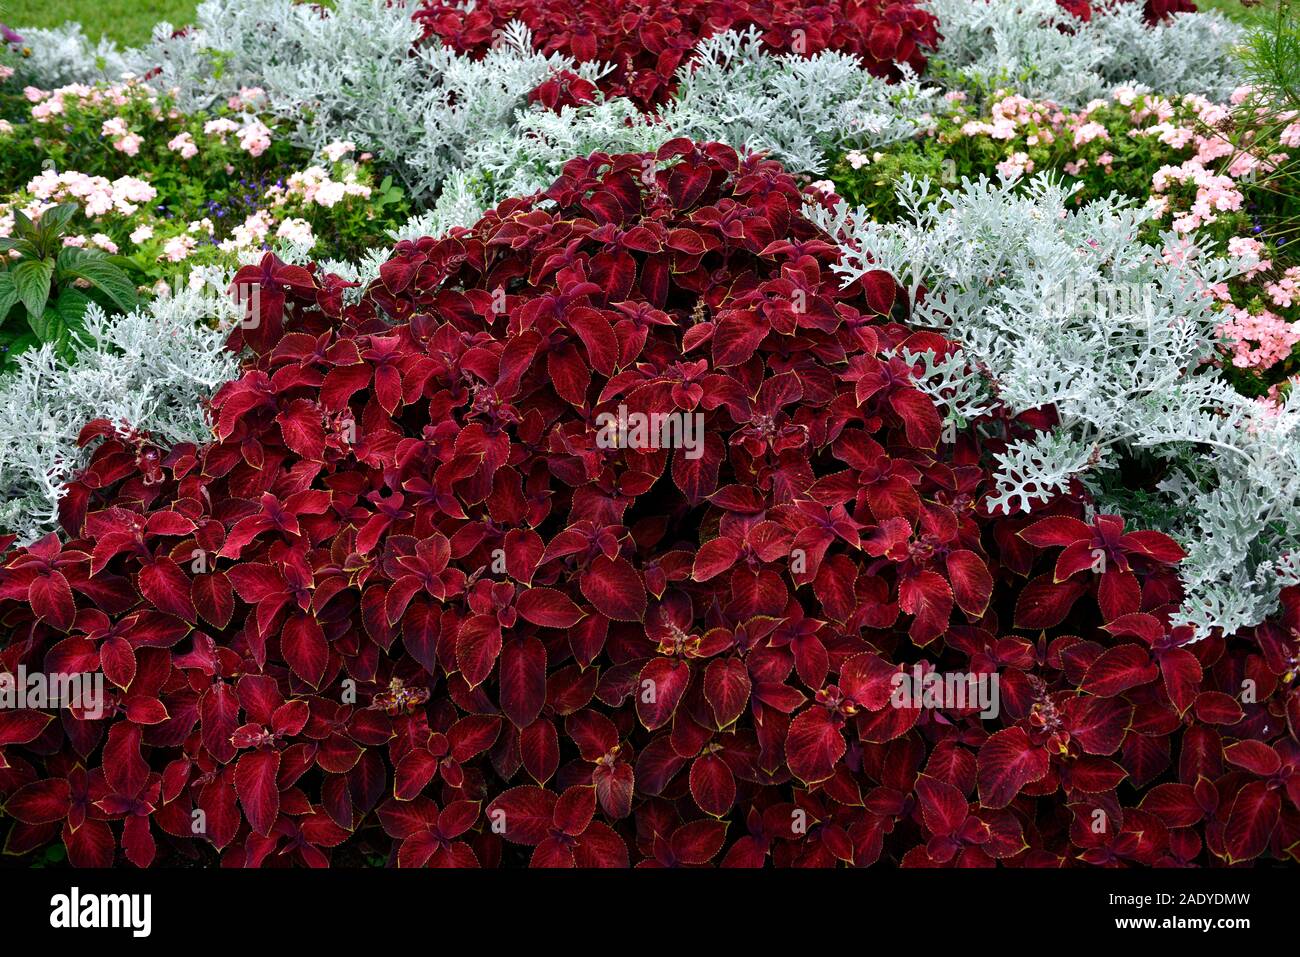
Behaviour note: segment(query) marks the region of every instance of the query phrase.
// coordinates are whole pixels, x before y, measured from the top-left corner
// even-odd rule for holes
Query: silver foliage
[[[961,85],[988,89],[1007,88],[1032,98],[1053,100],[1063,105],[1080,106],[1123,84],[1168,94],[1197,93],[1221,100],[1241,81],[1229,52],[1242,36],[1241,29],[1216,12],[1178,14],[1152,27],[1142,21],[1142,3],[1094,4],[1090,22],[1083,23],[1052,0],[928,0],[928,5],[939,21],[942,38],[934,59]]]
[[[209,324],[236,319],[234,302],[212,290],[183,287],[173,295],[153,301],[147,310],[110,318],[94,304],[85,315],[87,346],[72,363],[58,358],[49,346],[20,355],[15,369],[0,382],[0,529],[17,534],[24,544],[56,529],[58,504],[63,484],[87,462],[90,450],[77,448],[77,436],[88,421],[103,418],[121,427],[150,432],[163,445],[184,441],[203,442],[211,437],[202,406],[218,386],[237,375],[237,358],[224,348],[225,334]]]
[[[1190,553],[1180,570],[1188,596],[1179,618],[1203,632],[1216,627],[1228,632],[1259,622],[1275,609],[1280,587],[1297,576],[1300,547],[1300,398],[1294,395],[1280,412],[1241,396],[1205,363],[1215,355],[1218,314],[1202,291],[1242,267],[1166,234],[1162,248],[1137,242],[1137,229],[1148,213],[1114,197],[1073,208],[1070,191],[1049,177],[1025,182],[977,180],[932,196],[930,182],[905,179],[899,195],[908,215],[893,225],[870,222],[863,209],[813,213],[845,248],[840,268],[847,282],[874,268],[887,268],[911,291],[916,325],[940,330],[960,343],[972,367],[986,370],[990,388],[1002,404],[1017,413],[1051,404],[1061,419],[1055,430],[1015,444],[997,458],[995,510],[1033,510],[1077,478],[1095,493],[1101,508],[1125,507],[1118,471],[1121,462],[1155,462],[1163,476],[1152,494],[1162,524]],[[955,415],[968,417],[980,404],[950,368],[928,372],[948,377],[947,388],[930,389]]]

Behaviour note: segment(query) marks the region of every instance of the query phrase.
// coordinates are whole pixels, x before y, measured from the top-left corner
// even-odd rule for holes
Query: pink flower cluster
[[[136,156],[143,141],[143,137],[129,129],[126,120],[119,116],[104,121],[101,128],[102,135],[110,139],[114,148],[132,157]]]
[[[32,86],[25,87],[23,92],[26,99],[33,104],[31,115],[37,122],[50,122],[56,117],[65,114],[69,106],[84,108],[112,107],[121,108],[133,102],[143,102],[149,104],[155,116],[162,116],[161,108],[157,104],[158,99],[157,92],[149,85],[132,78],[120,83],[90,85],[77,83],[67,85],[48,91]]]
[[[1187,233],[1216,221],[1220,212],[1241,210],[1245,198],[1231,175],[1214,173],[1206,168],[1200,160],[1193,158],[1177,166],[1169,165],[1160,168],[1153,176],[1152,189],[1154,194],[1164,194],[1172,184],[1193,183],[1196,187],[1196,195],[1189,209],[1175,213],[1172,222],[1172,228],[1179,233]]]
[[[203,131],[205,135],[214,137],[220,142],[224,144],[230,134],[234,134],[239,143],[240,148],[254,157],[259,156],[272,144],[272,131],[257,117],[245,116],[243,124],[226,117],[220,117],[206,122]]]
[[[59,202],[74,201],[80,204],[87,217],[96,218],[113,211],[123,215],[131,215],[144,203],[152,201],[157,195],[156,190],[145,181],[136,177],[124,176],[111,181],[101,176],[91,176],[75,171],[57,172],[53,170],[45,170],[30,181],[25,188],[38,200],[37,211]]]
[[[1300,301],[1300,266],[1293,266],[1286,269],[1282,277],[1276,281],[1266,284],[1265,291],[1274,303],[1280,308],[1288,308]]]
[[[292,198],[298,198],[309,204],[331,208],[351,195],[367,199],[371,194],[371,187],[357,181],[355,168],[349,169],[342,180],[332,179],[330,172],[320,166],[313,165],[289,176],[283,189],[274,186],[266,193],[274,205],[282,205]]]
[[[1266,309],[1254,315],[1242,308],[1227,307],[1227,311],[1233,318],[1217,327],[1217,332],[1229,342],[1232,365],[1244,369],[1254,368],[1266,369],[1287,358],[1300,339],[1300,324],[1292,324]]]
[[[198,148],[189,132],[181,132],[167,142],[167,148],[172,151],[180,154],[183,159],[189,159],[198,154]]]

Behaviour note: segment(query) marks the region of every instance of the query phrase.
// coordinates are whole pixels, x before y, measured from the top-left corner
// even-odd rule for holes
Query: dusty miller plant
[[[111,40],[102,38],[94,44],[85,35],[79,23],[69,21],[56,28],[21,28],[17,32],[22,36],[27,55],[15,58],[13,63],[19,82],[49,89],[75,83],[90,83],[119,80],[135,66],[130,53],[125,53]]]
[[[394,235],[400,238],[439,234],[454,225],[469,225],[487,208],[510,196],[530,194],[551,184],[567,160],[597,151],[620,152],[652,150],[673,137],[686,136],[701,142],[722,141],[741,150],[766,152],[794,171],[821,173],[827,153],[847,143],[874,147],[904,139],[925,128],[939,96],[937,88],[923,86],[911,75],[892,85],[868,73],[851,57],[829,51],[810,58],[771,54],[763,49],[758,32],[743,32],[729,31],[701,43],[690,63],[680,68],[676,95],[654,116],[643,115],[631,101],[620,97],[554,111],[536,106],[518,110],[510,123],[487,124],[464,154],[463,168],[449,171],[433,209],[416,217]]]
[[[31,541],[57,528],[58,503],[64,482],[87,462],[89,449],[78,448],[77,438],[87,421],[104,418],[123,429],[150,433],[160,445],[210,439],[203,405],[217,387],[237,374],[237,358],[224,347],[226,334],[217,327],[238,317],[234,303],[218,289],[185,287],[167,297],[154,300],[147,309],[111,318],[93,303],[85,315],[86,345],[71,362],[59,358],[49,346],[23,354],[0,386],[0,530],[19,535],[21,543]]]
[[[1218,312],[1203,290],[1248,264],[1228,261],[1167,233],[1159,249],[1135,238],[1147,212],[1117,197],[1073,207],[1070,190],[1047,176],[1025,182],[977,180],[931,196],[931,183],[904,177],[899,193],[906,215],[894,224],[871,223],[863,209],[813,213],[843,245],[842,273],[847,282],[874,268],[887,268],[910,290],[915,325],[941,330],[961,344],[966,361],[925,362],[927,387],[957,423],[971,421],[998,402],[1014,413],[1052,405],[1060,424],[997,455],[995,511],[1034,510],[1077,478],[1094,493],[1101,507],[1119,508],[1178,537],[1190,553],[1181,570],[1187,596],[1178,618],[1204,632],[1215,627],[1229,633],[1261,620],[1275,608],[1279,589],[1300,577],[1290,554],[1300,549],[1300,400],[1293,396],[1279,412],[1236,393],[1208,363],[1216,356]],[[1129,487],[1143,474],[1152,477],[1139,516]]]
[[[495,48],[479,61],[431,43],[417,46],[422,30],[410,17],[411,6],[405,2],[376,3],[371,0],[340,0],[329,11],[288,0],[206,0],[197,10],[195,27],[175,37],[169,24],[157,25],[152,44],[132,53],[139,67],[160,66],[159,85],[179,88],[184,110],[206,109],[243,87],[261,87],[269,98],[269,112],[294,124],[297,143],[316,150],[332,140],[351,139],[376,153],[397,172],[408,191],[418,199],[431,199],[444,177],[465,164],[465,153],[475,141],[511,124],[516,111],[526,105],[526,95],[553,71],[567,69],[594,80],[605,68],[533,51],[529,32],[520,24],[509,25]]]
[[[1052,0],[927,0],[940,22],[942,36],[931,71],[953,85],[985,90],[1008,88],[1032,98],[1053,100],[1064,105],[1080,106],[1124,84],[1169,94],[1198,93],[1220,101],[1240,82],[1238,69],[1229,52],[1241,37],[1241,29],[1215,12],[1178,14],[1155,26],[1144,24],[1142,3],[1094,4],[1091,19],[1083,23]]]

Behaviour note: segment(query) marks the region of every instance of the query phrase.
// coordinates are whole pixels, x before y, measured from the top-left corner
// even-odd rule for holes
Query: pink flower
[[[1217,327],[1217,333],[1227,339],[1232,353],[1232,364],[1239,368],[1256,368],[1265,369],[1288,357],[1300,339],[1300,325],[1291,324],[1265,309],[1257,315],[1252,315],[1244,309],[1230,309],[1233,319]]]
[[[353,152],[356,148],[355,144],[350,141],[334,141],[326,146],[323,150],[324,155],[332,162],[338,162],[341,158],[349,153]]]
[[[1296,301],[1300,301],[1300,267],[1294,266],[1287,269],[1282,278],[1275,282],[1267,284],[1265,288],[1267,293],[1276,305],[1283,308],[1290,308]]]
[[[1105,142],[1110,140],[1109,133],[1103,125],[1095,121],[1088,121],[1074,131],[1074,146],[1080,146],[1092,141],[1097,140]]]
[[[346,191],[343,183],[330,180],[322,183],[316,192],[315,199],[317,204],[327,208],[331,208],[346,197]]]
[[[227,135],[240,129],[238,124],[226,117],[221,117],[206,122],[203,129],[204,134],[208,136],[214,136],[222,142],[224,142]]]
[[[315,238],[309,223],[299,218],[290,218],[281,223],[276,233],[277,237],[282,238],[301,245],[309,245],[314,244]]]
[[[181,235],[172,238],[164,244],[162,257],[171,263],[180,262],[186,259],[196,246],[196,242],[191,236]]]
[[[167,144],[168,149],[179,153],[185,159],[190,158],[197,154],[198,149],[192,138],[191,134],[187,132],[182,132],[171,139]]]
[[[1008,179],[1019,177],[1033,170],[1034,164],[1025,152],[1016,152],[1010,157],[997,164],[998,173]]]
[[[254,157],[260,156],[271,144],[271,131],[259,120],[254,120],[240,129],[237,135],[240,143],[240,147]]]
[[[143,142],[143,138],[139,135],[131,133],[114,142],[114,147],[129,156],[137,156],[140,146]]]

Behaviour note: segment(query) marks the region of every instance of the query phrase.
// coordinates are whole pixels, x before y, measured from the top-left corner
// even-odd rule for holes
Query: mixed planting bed
[[[5,853],[30,866],[907,866],[1238,866],[1300,857],[1300,258],[1293,255],[1300,131],[1300,36],[1287,1],[1249,29],[1183,0],[833,0],[660,0],[638,6],[529,0],[405,3],[206,0],[190,27],[162,24],[140,49],[87,41],[78,28],[5,30],[0,60],[0,641],[0,674],[103,676],[102,701],[0,709],[0,819]],[[997,691],[994,703],[898,696],[908,677],[963,676]],[[608,421],[634,415],[692,423],[691,443],[609,440]]]

